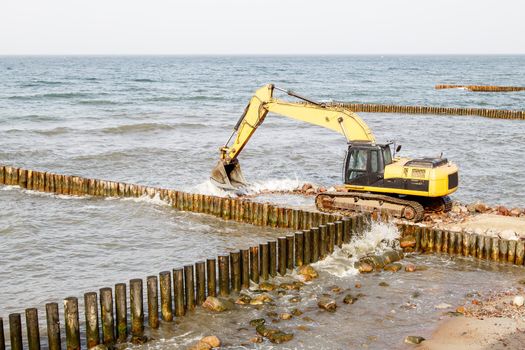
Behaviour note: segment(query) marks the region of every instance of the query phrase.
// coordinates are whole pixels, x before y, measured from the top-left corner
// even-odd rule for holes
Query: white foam
[[[366,232],[363,236],[353,237],[350,243],[343,245],[341,249],[337,248],[334,253],[323,260],[316,263],[314,266],[331,274],[338,277],[343,277],[355,275],[359,272],[354,267],[354,263],[358,261],[360,257],[370,253],[374,253],[379,254],[391,248],[396,244],[398,244],[399,232],[396,226],[392,224],[372,221],[370,230]]]
[[[190,189],[190,192],[223,197],[235,197],[241,195],[253,195],[268,192],[278,192],[291,191],[302,186],[305,182],[298,179],[298,178],[293,179],[287,178],[282,179],[270,179],[262,181],[255,181],[237,191],[226,191],[216,186],[209,180],[206,181]]]
[[[117,199],[125,201],[131,201],[139,203],[145,203],[157,205],[162,206],[169,206],[170,204],[166,201],[162,200],[159,193],[157,193],[152,197],[148,196],[150,195],[145,194],[140,197],[128,197],[124,198],[120,197],[109,197],[105,199],[108,200],[112,200]]]

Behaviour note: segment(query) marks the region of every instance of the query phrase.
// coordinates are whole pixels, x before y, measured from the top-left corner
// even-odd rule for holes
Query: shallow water
[[[525,56],[430,56],[348,57],[0,57],[0,164],[208,193],[219,193],[206,181],[218,155],[218,147],[225,142],[254,89],[270,81],[318,100],[525,109],[525,92],[499,93],[474,93],[462,90],[433,90],[435,83],[521,85],[525,79]],[[46,301],[59,301],[70,294],[81,297],[84,292],[176,267],[275,236],[282,232],[230,223],[194,214],[180,213],[156,201],[109,200],[59,197],[0,186],[0,272],[5,283],[0,284],[0,316],[31,306],[43,307]],[[523,206],[521,151],[525,133],[525,122],[470,117],[381,114],[361,114],[380,141],[396,139],[403,144],[402,156],[444,155],[461,166],[461,186],[453,198],[467,203],[479,199],[492,204]],[[341,182],[341,167],[346,145],[343,137],[320,128],[269,116],[240,157],[245,175],[252,183],[252,191],[292,189],[306,181],[328,186]],[[433,274],[406,275],[399,286],[395,276],[355,276],[343,267],[351,263],[342,257],[324,265],[320,284],[307,287],[315,290],[336,282],[345,288],[360,279],[372,297],[350,307],[359,311],[360,318],[371,315],[363,325],[378,329],[373,321],[390,306],[384,303],[376,312],[372,300],[386,303],[386,291],[375,286],[382,277],[394,288],[403,288],[395,300],[419,285],[436,285],[436,293],[443,288],[467,289],[469,284],[489,288],[489,280],[504,286],[523,270],[500,266],[479,269],[474,262],[429,257]],[[347,341],[365,342],[366,327],[356,324],[355,339],[338,339],[341,328],[333,325],[349,323],[344,313],[318,315],[312,310],[316,319],[314,339],[331,342],[332,348],[344,347]],[[196,316],[197,326],[185,335],[166,342],[190,342],[200,329],[211,327],[235,345],[246,341],[247,332],[237,332],[231,323],[256,315],[256,311],[229,318]],[[303,207],[312,207],[313,198],[282,195],[257,198]],[[400,311],[394,324],[407,331],[417,326]],[[418,311],[427,322],[432,314],[422,307],[438,294],[425,290],[430,296]],[[391,327],[383,336],[395,343],[399,340]],[[308,343],[294,340],[293,346],[308,347]],[[457,297],[441,291],[452,300]]]
[[[51,195],[4,186],[0,188],[3,209],[0,213],[0,263],[3,279],[10,283],[0,283],[0,315],[22,311],[27,307],[38,307],[42,309],[46,302],[57,302],[70,295],[81,297],[84,292],[92,291],[134,278],[140,278],[216,256],[236,249],[247,248],[252,245],[283,234],[283,230],[267,228],[262,229],[252,225],[224,221],[206,215],[176,211],[162,201],[148,198],[130,199],[103,199],[91,197],[72,197]]]
[[[462,257],[452,257],[445,255],[407,256],[403,262],[411,262],[429,269],[410,273],[402,271],[361,274],[351,267],[358,256],[370,250],[379,237],[392,238],[396,236],[396,229],[383,225],[373,225],[372,230],[363,237],[337,251],[331,259],[312,265],[321,273],[319,279],[310,282],[300,291],[287,292],[285,296],[279,297],[275,291],[268,293],[275,301],[262,307],[248,306],[237,306],[234,310],[221,314],[211,314],[201,309],[183,319],[179,325],[173,326],[166,324],[158,331],[150,334],[157,339],[145,346],[130,347],[136,349],[165,349],[171,346],[189,346],[204,336],[213,334],[222,339],[225,349],[354,349],[363,348],[372,349],[400,349],[409,348],[402,343],[406,335],[417,335],[428,337],[439,320],[448,317],[443,314],[466,302],[480,298],[480,294],[487,293],[492,290],[515,287],[519,276],[523,273],[523,268],[495,264]],[[258,318],[265,318],[267,325],[295,335],[292,341],[279,345],[272,344],[267,341],[260,344],[253,344],[248,340],[256,335],[255,328],[249,325],[249,321]],[[317,300],[323,295],[328,295],[337,301],[338,307],[334,314],[318,309]],[[277,318],[268,312],[291,313],[294,308],[304,313],[290,320],[274,322]],[[348,293],[358,298],[354,304],[348,305],[341,302]],[[277,284],[292,279],[280,277],[273,282]],[[300,296],[301,302],[290,302],[291,296]],[[342,292],[332,292],[333,287],[340,287]],[[374,249],[382,251],[386,247]],[[382,282],[388,286],[378,286]]]

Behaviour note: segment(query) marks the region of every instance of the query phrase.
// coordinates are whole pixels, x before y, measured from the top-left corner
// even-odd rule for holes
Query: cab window
[[[362,175],[366,174],[367,166],[367,160],[368,150],[352,150],[348,157],[347,164],[348,173],[347,174],[347,179],[349,180],[354,179]]]
[[[383,154],[384,164],[385,166],[391,164],[392,162],[392,156],[391,151],[389,146],[385,146],[383,149]]]

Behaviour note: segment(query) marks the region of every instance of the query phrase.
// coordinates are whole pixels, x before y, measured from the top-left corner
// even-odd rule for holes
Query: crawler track
[[[318,210],[330,213],[349,214],[357,211],[368,212],[377,212],[386,213],[389,215],[415,222],[422,221],[425,211],[423,205],[416,201],[398,198],[386,195],[357,192],[326,192],[316,195],[316,206]]]

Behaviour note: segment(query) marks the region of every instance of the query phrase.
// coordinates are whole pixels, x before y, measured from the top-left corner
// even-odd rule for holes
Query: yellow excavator
[[[238,157],[255,131],[263,122],[269,112],[327,128],[343,135],[349,144],[344,162],[343,185],[338,191],[320,193],[316,197],[315,203],[318,210],[326,212],[337,212],[343,214],[355,211],[378,212],[412,221],[419,221],[424,217],[425,209],[446,211],[450,210],[451,202],[448,195],[456,191],[458,187],[458,167],[444,158],[429,157],[414,159],[395,157],[401,148],[397,145],[393,156],[391,146],[395,143],[378,144],[370,129],[356,113],[333,104],[319,103],[290,91],[268,84],[257,90],[242,114],[226,144],[220,148],[220,160],[211,175],[211,181],[218,187],[234,190],[247,185],[239,164]],[[300,102],[290,102],[277,99],[273,97],[275,89],[300,100]],[[232,146],[228,143],[236,136]]]

